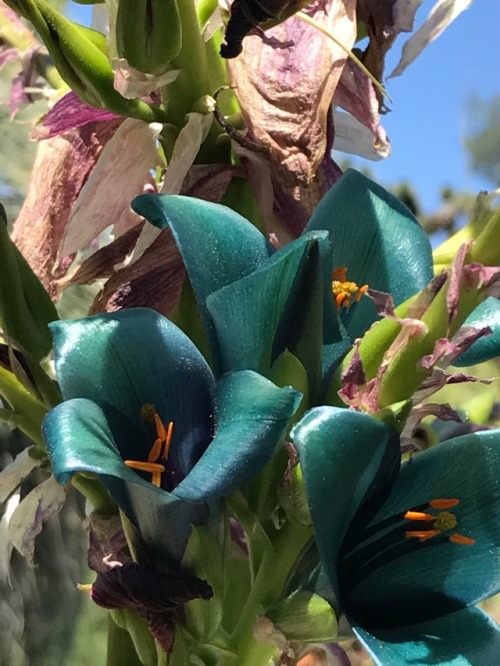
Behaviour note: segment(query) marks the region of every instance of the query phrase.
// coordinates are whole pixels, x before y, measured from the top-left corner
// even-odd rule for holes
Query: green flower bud
[[[117,114],[150,122],[161,122],[165,120],[165,112],[160,108],[148,104],[138,99],[127,100],[114,89],[114,73],[106,53],[105,38],[99,33],[74,23],[55,10],[44,0],[8,0],[14,9],[31,22],[45,44],[62,78],[82,99],[92,106],[105,108]]]
[[[165,73],[169,68],[169,62],[179,54],[182,44],[182,26],[176,0],[119,0],[118,10],[116,20],[116,38],[118,54],[125,59],[134,68],[145,73],[159,75]]]
[[[336,640],[338,635],[338,624],[335,612],[327,601],[318,595],[305,591],[298,591],[270,608],[266,614],[273,623],[289,640],[311,642],[332,642]]]

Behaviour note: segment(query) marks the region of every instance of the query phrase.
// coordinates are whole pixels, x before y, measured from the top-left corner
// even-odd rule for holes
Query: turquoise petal
[[[339,583],[337,579],[337,560],[341,542],[356,512],[365,501],[375,504],[381,492],[392,483],[400,465],[399,438],[394,430],[380,421],[361,413],[334,407],[319,407],[309,411],[292,430],[291,439],[297,448],[304,478],[313,522],[316,541],[322,561],[338,600],[339,594]]]
[[[344,266],[348,268],[347,278],[361,285],[368,284],[374,289],[390,293],[397,305],[425,287],[433,276],[431,247],[427,236],[409,210],[395,197],[378,185],[355,170],[349,169],[335,184],[317,206],[305,231],[323,229],[329,232],[333,248],[333,268]],[[373,303],[368,298],[362,298],[346,325],[350,335],[353,339],[362,335],[377,318]]]
[[[62,321],[51,325],[54,341],[57,377],[65,400],[78,397],[87,398],[105,406],[109,404],[125,416],[142,435],[137,443],[142,449],[137,451],[137,459],[146,459],[155,437],[154,429],[140,418],[140,410],[144,404],[153,404],[164,423],[174,421],[174,432],[170,454],[171,465],[184,475],[190,470],[211,439],[211,416],[214,410],[215,381],[207,363],[188,337],[167,319],[152,310],[139,308],[75,320]]]
[[[331,341],[341,340],[340,324],[331,304],[325,315],[325,288],[332,302],[328,263],[324,256],[330,253],[329,243],[324,232],[313,232],[289,244],[255,272],[212,294],[206,302],[214,323],[223,371],[251,369],[267,374],[276,357],[286,349],[298,357],[308,371],[310,386],[314,385],[321,370],[321,349],[324,335],[323,328]]]
[[[43,433],[51,460],[54,474],[58,482],[64,484],[69,482],[74,472],[95,473],[104,484],[118,505],[138,529],[150,557],[165,561],[165,557],[177,562],[181,560],[189,534],[191,523],[198,523],[206,518],[207,509],[204,505],[182,501],[161,489],[154,486],[124,464],[122,456],[115,442],[125,443],[134,439],[134,427],[110,407],[106,411],[90,400],[80,398],[63,402],[48,413],[43,425]]]
[[[479,329],[488,326],[492,329],[492,333],[477,340],[469,349],[453,362],[453,365],[460,367],[469,366],[487,361],[496,357],[500,356],[500,300],[493,297],[488,297],[485,301],[474,310],[464,323],[464,326],[469,326]]]
[[[373,657],[377,666],[497,666],[500,662],[500,627],[480,608],[471,607],[438,619],[399,629],[377,632],[376,636],[363,629],[355,626],[354,630]]]
[[[263,236],[250,222],[228,207],[189,197],[180,196],[144,194],[135,198],[132,203],[132,208],[160,229],[170,227],[181,254],[193,288],[207,331],[211,331],[211,322],[206,307],[206,300],[210,294],[256,270],[274,251]]]
[[[173,493],[178,497],[190,500],[209,499],[226,495],[240,487],[260,472],[270,459],[285,434],[285,429],[290,419],[300,404],[301,395],[290,387],[278,388],[273,383],[252,371],[243,371],[227,375],[218,383],[217,402],[217,424],[214,438],[207,450],[186,478],[177,487]]]
[[[493,595],[500,591],[500,430],[469,434],[442,443],[418,455],[403,465],[387,501],[373,518],[372,525],[413,508],[424,506],[433,499],[460,499],[460,504],[451,510],[459,522],[453,531],[475,539],[475,545],[463,546],[435,537],[422,543],[404,538],[404,526],[391,559],[384,555],[385,564],[375,559],[365,566],[363,577],[357,570],[348,584],[353,587],[344,600],[348,612],[363,626],[390,627],[418,622],[449,613]],[[425,529],[426,524],[420,524],[417,529]]]

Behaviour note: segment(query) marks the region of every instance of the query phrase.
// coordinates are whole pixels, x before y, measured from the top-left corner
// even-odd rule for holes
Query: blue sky
[[[406,179],[414,185],[425,210],[430,212],[437,206],[441,188],[448,184],[459,190],[477,191],[492,188],[489,182],[472,174],[463,149],[463,137],[471,129],[466,103],[472,94],[486,99],[500,92],[500,49],[498,45],[498,31],[500,23],[500,2],[496,0],[475,0],[470,9],[461,14],[451,26],[399,77],[385,82],[392,101],[392,110],[384,119],[384,124],[392,142],[392,156],[381,162],[365,162],[358,160],[354,166],[369,165],[376,180],[388,186]],[[398,40],[388,56],[386,72],[391,72],[399,59],[402,45],[408,36],[403,34]],[[71,4],[70,17],[83,22],[89,15],[91,7]],[[426,0],[417,12],[417,27],[421,24],[436,1]]]

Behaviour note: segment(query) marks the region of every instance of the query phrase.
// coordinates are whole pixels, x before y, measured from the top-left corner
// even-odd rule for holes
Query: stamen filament
[[[405,534],[406,537],[410,538],[414,537],[419,539],[421,541],[425,541],[430,538],[437,536],[442,532],[439,530],[422,530],[420,531],[406,531]]]

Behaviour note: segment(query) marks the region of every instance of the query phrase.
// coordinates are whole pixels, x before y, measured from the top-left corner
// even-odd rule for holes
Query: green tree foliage
[[[488,100],[484,100],[476,96],[470,99],[469,108],[472,130],[466,139],[466,147],[469,153],[473,170],[481,174],[497,186],[500,185],[500,95],[497,95]]]

